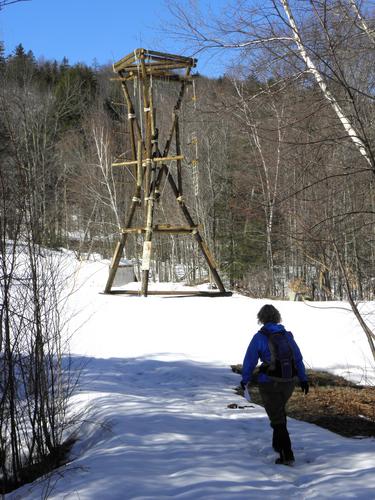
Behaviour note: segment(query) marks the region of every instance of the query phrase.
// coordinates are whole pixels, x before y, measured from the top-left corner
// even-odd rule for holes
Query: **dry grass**
[[[288,413],[291,417],[310,422],[342,435],[350,437],[359,436],[375,436],[375,388],[335,387],[318,387],[312,387],[307,396],[303,396],[299,391],[295,391],[288,405]]]
[[[343,378],[324,372],[310,370],[308,374],[310,383],[310,392],[306,397],[297,387],[288,404],[288,416],[315,424],[347,437],[375,437],[375,387],[364,387],[353,384]],[[255,403],[262,405],[262,403],[256,383],[252,383],[251,393]],[[241,365],[231,367],[237,373],[241,373]]]

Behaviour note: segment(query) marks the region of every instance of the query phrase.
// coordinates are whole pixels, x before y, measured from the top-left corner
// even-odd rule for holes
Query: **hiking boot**
[[[280,453],[280,457],[275,460],[275,464],[292,465],[295,461],[294,455],[291,449],[287,454],[284,450],[281,450]]]
[[[278,425],[274,427],[275,434],[275,445],[279,448],[275,451],[279,452],[280,456],[275,462],[277,464],[291,465],[295,460],[291,445],[290,437],[285,423],[282,425]]]

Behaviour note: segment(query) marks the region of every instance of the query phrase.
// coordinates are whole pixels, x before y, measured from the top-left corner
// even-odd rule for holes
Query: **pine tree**
[[[9,77],[17,82],[20,86],[24,86],[31,81],[37,69],[37,64],[33,53],[30,49],[27,53],[21,43],[16,46],[16,47],[13,53],[7,60],[7,65]]]

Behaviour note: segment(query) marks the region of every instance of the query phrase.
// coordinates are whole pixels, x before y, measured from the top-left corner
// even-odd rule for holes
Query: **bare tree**
[[[32,478],[48,471],[52,464],[58,465],[65,455],[62,451],[63,435],[66,423],[65,413],[70,392],[69,373],[64,371],[62,356],[63,350],[63,333],[62,312],[64,273],[52,252],[43,248],[36,242],[30,188],[23,168],[17,168],[17,174],[10,179],[7,171],[3,166],[0,170],[0,188],[2,203],[0,211],[0,342],[0,373],[1,400],[0,409],[0,441],[1,469],[0,492],[6,493]],[[11,220],[12,239],[8,238],[8,224]]]
[[[5,7],[9,5],[26,1],[31,1],[29,0],[0,0],[0,10],[4,9]]]
[[[58,263],[59,257],[44,246],[50,222],[47,216],[50,193],[49,161],[53,155],[53,143],[56,137],[56,123],[51,118],[51,95],[47,93],[41,107],[40,95],[31,84],[24,87],[5,81],[0,96],[2,139],[0,174],[0,390],[0,493],[5,493],[46,472],[52,464],[58,465],[65,455],[63,443],[66,420],[65,416],[70,389],[69,371],[65,372],[63,364],[64,326],[62,314],[63,293],[66,274]]]
[[[267,188],[270,171],[263,144],[265,119],[260,118],[260,127],[253,118],[257,100],[262,100],[266,81],[284,88],[284,96],[295,85],[299,92],[288,95],[291,100],[303,100],[312,107],[305,115],[286,120],[281,114],[277,127],[277,117],[271,129],[282,131],[281,144],[291,144],[293,155],[283,153],[281,162],[286,161],[291,168],[280,180],[279,196],[267,208],[275,204],[289,222],[290,245],[296,248],[301,258],[302,273],[308,278],[314,272],[318,274],[319,285],[328,298],[334,296],[333,288],[345,290],[347,297],[355,288],[359,298],[363,296],[361,262],[365,240],[371,242],[365,235],[365,227],[373,235],[374,227],[369,174],[375,175],[375,157],[373,145],[373,75],[374,62],[372,20],[365,19],[356,1],[311,0],[307,1],[271,0],[267,2],[238,2],[224,12],[220,18],[199,16],[192,8],[188,13],[180,4],[173,8],[181,27],[176,30],[197,50],[237,50],[237,64],[245,68],[243,81],[253,74],[261,83],[256,94],[244,97],[240,92],[236,109],[246,110],[249,119],[247,126],[258,154],[263,175],[263,186]],[[354,278],[351,292],[345,284],[343,270]],[[332,242],[344,250],[340,265]],[[272,221],[270,209],[267,218]],[[284,222],[283,231],[289,230]],[[273,193],[270,182],[268,192]]]
[[[99,182],[103,187],[106,194],[105,198],[99,193],[93,193],[100,198],[101,202],[108,206],[112,212],[119,230],[121,229],[121,224],[117,201],[117,194],[115,189],[115,185],[112,164],[113,155],[111,155],[109,134],[108,130],[105,130],[103,125],[99,125],[98,123],[93,121],[91,131],[94,143],[97,162],[89,166],[94,167],[94,176],[96,172],[100,172]]]
[[[235,115],[244,122],[250,145],[255,152],[255,159],[263,198],[260,202],[264,212],[265,219],[266,249],[269,278],[269,285],[268,294],[275,295],[273,236],[274,220],[276,207],[279,191],[279,182],[282,159],[282,146],[285,133],[283,126],[284,120],[283,115],[284,109],[280,94],[274,96],[268,84],[264,86],[262,99],[258,99],[256,103],[243,92],[246,85],[237,80],[233,80],[240,104],[236,109]],[[264,136],[269,122],[271,130],[265,138],[260,135],[260,127]],[[276,104],[276,98],[281,102],[281,107]],[[272,149],[268,146],[272,142]],[[249,162],[255,161],[252,158]]]
[[[368,23],[364,17],[360,10],[360,8],[356,0],[347,0],[357,19],[360,27],[369,38],[374,45],[375,43],[375,34],[374,30],[369,27]]]
[[[318,84],[324,96],[330,104],[345,130],[347,134],[375,174],[375,161],[373,153],[369,148],[368,144],[364,141],[359,133],[355,128],[333,94],[329,89],[325,80],[310,56],[308,54],[299,29],[296,22],[288,0],[279,0],[286,14],[292,32],[292,36],[300,56],[305,63],[308,70],[313,76]],[[276,9],[277,9],[275,0],[273,0]]]

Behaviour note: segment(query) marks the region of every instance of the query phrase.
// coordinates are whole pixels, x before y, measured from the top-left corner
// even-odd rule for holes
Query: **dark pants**
[[[294,456],[291,445],[290,437],[287,429],[286,420],[286,405],[292,394],[295,386],[294,382],[279,382],[274,381],[266,383],[260,383],[259,388],[260,394],[263,401],[266,412],[270,420],[271,426],[273,430],[272,446],[276,452],[280,453],[280,458],[275,463],[290,463],[294,461]]]
[[[259,385],[259,390],[267,414],[270,420],[272,426],[283,424],[286,424],[286,405],[294,390],[295,385],[294,381],[290,382],[281,382],[271,381],[273,382],[261,383]]]

